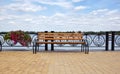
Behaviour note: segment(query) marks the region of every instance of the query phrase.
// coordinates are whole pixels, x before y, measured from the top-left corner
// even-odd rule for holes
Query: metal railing
[[[115,50],[119,50],[120,44],[120,35],[118,34],[115,33],[117,32],[107,32],[103,34],[90,34],[84,33],[84,34],[83,38],[86,40],[87,40],[90,50],[95,50],[93,49],[98,50],[103,50],[108,51],[109,50],[114,51]],[[10,46],[15,47],[24,47],[18,43],[16,44],[15,44],[10,40],[5,41],[4,39],[4,35],[8,32],[0,32],[0,42],[2,43],[0,43],[2,46],[4,51],[4,47],[12,47]],[[77,47],[81,45],[73,44],[56,44],[53,46],[58,47]],[[32,48],[33,47],[33,43],[37,38],[37,32],[31,33],[33,32],[29,32],[30,35],[32,39],[32,42],[30,46],[28,46]],[[41,44],[41,48],[43,46],[43,47],[47,45],[42,45]]]

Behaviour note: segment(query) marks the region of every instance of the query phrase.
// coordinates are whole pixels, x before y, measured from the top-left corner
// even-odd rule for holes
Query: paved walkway
[[[90,52],[90,54],[86,54],[79,52],[38,52],[36,55],[32,54],[32,51],[2,51],[4,52],[0,52],[0,74],[120,74],[120,51],[113,51],[115,52],[110,51],[106,52],[107,51]]]

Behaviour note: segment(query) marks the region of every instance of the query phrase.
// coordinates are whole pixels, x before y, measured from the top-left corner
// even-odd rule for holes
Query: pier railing
[[[120,50],[120,35],[118,34],[115,33],[117,32],[104,32],[106,33],[101,34],[103,33],[92,34],[88,33],[90,34],[86,33],[82,33],[85,35],[83,36],[85,40],[87,40],[90,50],[100,50],[111,51],[109,50],[113,51],[116,50]],[[0,40],[4,51],[4,47],[12,47],[10,46],[15,47],[24,47],[18,43],[16,44],[12,43],[14,42],[10,40],[5,41],[4,39],[4,35],[8,32],[0,32]],[[56,44],[53,46],[58,47],[78,47],[81,45],[75,44]],[[32,41],[31,45],[28,46],[31,48],[33,47],[33,42],[36,40],[37,36],[37,32],[29,32],[30,35],[32,39]],[[44,47],[46,45],[40,45]]]

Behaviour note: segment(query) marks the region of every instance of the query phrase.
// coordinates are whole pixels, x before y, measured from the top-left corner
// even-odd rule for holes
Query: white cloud
[[[2,16],[0,17],[0,21],[4,20],[6,18]]]
[[[19,30],[36,31],[46,31],[44,30],[52,31],[50,30],[59,31],[70,31],[74,30],[79,31],[77,30],[85,31],[89,31],[114,30],[120,30],[120,11],[116,9],[112,10],[108,9],[102,9],[94,10],[90,12],[84,14],[80,14],[79,11],[82,10],[86,9],[90,6],[81,6],[83,5],[78,6],[74,6],[74,2],[80,2],[85,0],[71,0],[73,1],[67,0],[31,0],[14,0],[14,2],[7,5],[4,5],[0,7],[0,31],[4,31]],[[36,11],[41,11],[47,9],[47,5],[48,6],[54,6],[58,7],[66,8],[66,11],[62,10],[60,14],[60,12],[58,9],[58,12],[56,8],[56,11],[52,14],[54,15],[45,16],[46,12],[41,14],[42,13],[40,13]],[[13,12],[17,13],[16,11],[23,11],[23,13],[23,14],[20,15],[14,14],[15,13]],[[31,14],[24,13],[24,12],[37,12],[37,14],[29,13]],[[48,10],[48,14],[46,15],[51,14]],[[10,10],[14,11],[12,12],[8,10]],[[76,10],[77,12],[77,13],[75,12]],[[66,13],[61,13],[64,12]],[[46,7],[44,7],[45,5]],[[52,9],[51,10],[52,12]],[[45,15],[42,15],[43,14]]]
[[[25,21],[29,21],[27,22],[32,21],[34,20],[31,18],[26,18]]]
[[[14,21],[10,21],[7,23],[12,24],[16,24]]]
[[[71,2],[67,1],[58,1],[46,0],[42,1],[44,0],[34,0],[40,3],[50,5],[54,5],[66,8],[70,8],[74,6],[73,5]]]
[[[85,0],[72,0],[72,2],[80,2]]]
[[[70,8],[74,6],[73,5],[71,1],[63,0],[15,0],[15,1],[23,3],[28,3],[37,2],[43,4],[50,5],[54,5],[66,8]]]
[[[73,9],[77,11],[86,9],[88,7],[84,6],[77,6]]]
[[[109,10],[107,14],[108,15],[117,14],[119,11],[115,9],[116,10],[110,10],[112,11]]]
[[[106,17],[109,18],[107,19],[116,17],[120,16],[119,10],[115,9],[116,10],[103,9],[97,9],[99,10],[95,10],[91,12],[90,11],[90,15],[93,15],[99,17]],[[106,19],[105,18],[105,20],[106,20]]]
[[[107,9],[100,9],[96,10],[94,10],[90,13],[94,15],[95,15],[108,13],[109,10]]]
[[[120,20],[120,17],[118,16],[109,18],[111,20]]]
[[[30,12],[34,12],[44,10],[47,8],[45,7],[44,7],[36,5],[29,3],[15,3],[11,4],[1,7],[5,9],[3,10],[12,10],[19,11]]]
[[[37,31],[42,31],[46,30],[51,31],[51,30],[58,31],[66,31],[64,30],[69,31],[74,30],[79,31],[77,30],[86,31],[96,31],[113,30],[119,30],[120,24],[120,14],[118,10],[101,9],[97,9],[99,10],[95,10],[87,14],[81,15],[76,14],[70,15],[61,13],[57,13],[51,16],[47,16],[39,15],[37,16],[25,14],[23,15],[0,15],[0,19],[2,19],[0,23],[1,25],[6,24],[3,26],[8,25],[10,25],[5,27],[9,27],[11,28],[7,28],[7,30],[9,30],[9,31],[13,29],[14,28],[19,30],[20,28],[20,30]],[[2,27],[4,28],[1,28],[1,30],[6,30],[6,29],[6,28]],[[17,24],[13,26],[12,24]]]
[[[62,13],[57,13],[53,15],[56,17],[64,17],[66,15]]]

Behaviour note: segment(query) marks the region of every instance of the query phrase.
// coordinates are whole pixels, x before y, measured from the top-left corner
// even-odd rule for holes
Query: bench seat
[[[46,44],[44,45],[49,44],[51,44],[51,50],[54,50],[54,44],[81,44],[81,50],[86,51],[84,52],[88,54],[89,50],[88,44],[87,43],[83,38],[83,37],[82,33],[56,33],[58,32],[53,33],[47,32],[49,33],[42,32],[38,32],[37,37],[37,39],[33,46],[33,54],[36,54],[37,50],[38,47],[39,49],[39,44]]]

